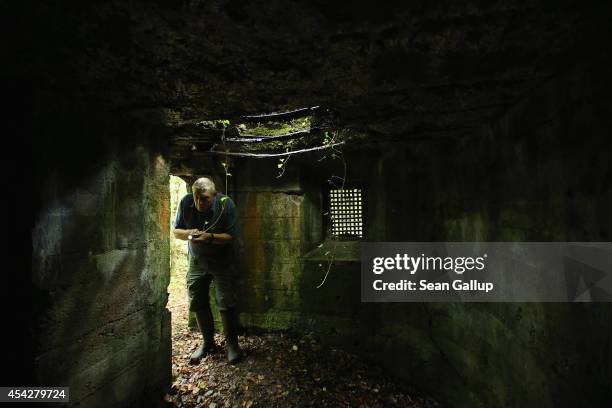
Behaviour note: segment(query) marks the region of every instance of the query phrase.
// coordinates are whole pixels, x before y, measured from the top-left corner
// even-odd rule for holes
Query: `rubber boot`
[[[203,342],[190,357],[190,364],[198,364],[202,358],[206,357],[206,356],[215,352],[217,348],[214,341],[214,320],[210,309],[196,312],[195,315],[198,326],[203,337]]]
[[[236,312],[233,310],[221,311],[221,314],[227,346],[227,357],[230,364],[234,364],[240,361],[243,356],[242,352],[239,346],[237,332],[238,334],[238,321]]]

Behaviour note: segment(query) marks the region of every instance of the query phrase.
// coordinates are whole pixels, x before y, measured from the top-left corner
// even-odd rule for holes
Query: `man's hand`
[[[211,234],[212,233],[208,233],[201,231],[196,231],[198,232],[197,235],[193,235],[192,241],[197,242],[210,242]]]
[[[174,236],[178,239],[185,240],[189,240],[191,235],[191,238],[202,236],[200,235],[205,233],[204,232],[197,229],[175,229],[173,230]]]
[[[233,238],[232,236],[226,233],[214,233],[214,240],[213,238],[213,233],[206,232],[196,229],[174,229],[173,232],[177,239],[186,240],[190,240],[194,242],[203,243],[213,244],[218,245],[223,245],[228,244],[232,242]]]
[[[197,229],[192,229],[190,231],[189,229],[189,234],[194,240],[196,237],[200,237],[203,233],[204,235],[204,231],[201,231]]]
[[[193,241],[201,243],[204,243],[216,245],[223,245],[228,244],[232,242],[233,238],[232,236],[226,233],[212,233],[202,232],[197,238],[193,238]]]

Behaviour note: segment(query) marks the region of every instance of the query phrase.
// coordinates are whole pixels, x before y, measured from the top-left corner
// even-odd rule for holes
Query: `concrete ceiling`
[[[20,10],[36,29],[16,53],[23,63],[19,75],[27,75],[41,93],[70,95],[86,104],[119,113],[161,112],[167,122],[230,118],[249,113],[270,112],[319,104],[337,111],[342,124],[373,135],[415,135],[440,132],[464,132],[492,120],[529,91],[598,47],[597,42],[608,30],[609,11],[570,2],[503,1],[437,2],[420,1],[402,2],[370,1],[347,2],[299,1],[114,1],[101,4],[52,2]]]

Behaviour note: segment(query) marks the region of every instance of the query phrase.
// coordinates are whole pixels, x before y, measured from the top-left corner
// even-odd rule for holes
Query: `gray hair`
[[[195,193],[196,191],[202,193],[206,192],[210,192],[213,195],[217,194],[216,193],[216,188],[214,182],[208,178],[205,177],[199,178],[193,183],[192,187],[192,191]]]

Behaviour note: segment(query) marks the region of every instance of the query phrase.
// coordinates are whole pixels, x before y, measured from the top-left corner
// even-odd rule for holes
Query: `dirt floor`
[[[247,357],[235,366],[227,363],[224,349],[218,353],[207,357],[197,365],[189,365],[189,355],[200,345],[201,335],[187,327],[187,303],[173,305],[173,384],[170,393],[164,397],[169,407],[302,407],[306,406],[343,407],[439,407],[434,401],[408,394],[403,386],[384,374],[380,368],[375,368],[361,361],[359,357],[321,344],[313,333],[279,332],[240,336],[239,341]],[[225,343],[222,334],[216,334],[216,343],[224,347]]]

